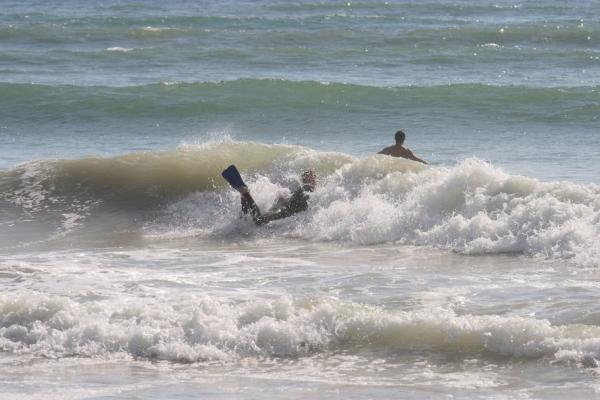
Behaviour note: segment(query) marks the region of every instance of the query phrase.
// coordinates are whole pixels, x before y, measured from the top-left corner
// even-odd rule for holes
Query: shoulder
[[[377,154],[392,155],[393,155],[395,147],[396,146],[390,146],[386,147],[377,153]]]

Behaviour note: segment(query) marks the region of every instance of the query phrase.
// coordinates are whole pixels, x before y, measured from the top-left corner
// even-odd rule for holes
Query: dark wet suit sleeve
[[[245,214],[250,214],[254,222],[258,225],[263,225],[271,221],[289,217],[290,216],[299,212],[305,211],[308,207],[308,199],[309,197],[304,190],[299,189],[293,193],[291,197],[276,209],[269,210],[266,214],[262,214],[249,194],[242,196],[242,212]]]
[[[256,224],[261,225],[256,221],[261,221],[262,217],[260,209],[258,207],[249,193],[244,193],[241,197],[241,203],[242,213],[245,215],[250,214],[252,218]]]

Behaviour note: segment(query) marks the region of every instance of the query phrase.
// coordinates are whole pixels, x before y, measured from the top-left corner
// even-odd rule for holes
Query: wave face
[[[161,152],[141,152],[108,158],[93,157],[71,160],[38,161],[27,163],[2,174],[3,198],[19,205],[31,212],[41,211],[54,203],[60,203],[60,198],[114,201],[123,205],[139,207],[151,206],[163,200],[196,191],[206,191],[225,186],[220,173],[231,159],[239,160],[241,168],[257,168],[270,164],[277,158],[290,152],[292,148],[284,145],[278,146],[263,145],[251,142],[239,143],[228,143],[224,142],[205,146]]]
[[[137,304],[124,305],[117,301],[91,305],[75,303],[67,298],[29,295],[20,297],[0,297],[0,347],[3,351],[57,358],[69,356],[115,358],[147,358],[180,362],[217,361],[231,362],[246,357],[267,357],[290,358],[304,357],[327,351],[381,351],[387,359],[407,352],[436,353],[451,356],[497,359],[503,357],[521,360],[545,359],[555,362],[595,367],[600,354],[599,327],[579,325],[552,326],[548,321],[522,317],[460,315],[443,309],[411,312],[390,312],[362,305],[337,303],[330,301],[294,301],[285,299],[273,301],[255,301],[232,305],[208,298],[198,299],[193,305]]]
[[[556,259],[568,259],[579,265],[596,266],[600,257],[600,190],[599,186],[562,182],[543,182],[523,176],[510,175],[479,159],[467,159],[451,167],[427,166],[409,161],[376,155],[362,159],[341,153],[326,153],[296,146],[227,141],[183,147],[173,152],[131,154],[112,158],[90,158],[75,160],[43,161],[26,164],[0,175],[2,204],[6,217],[2,223],[17,230],[28,224],[14,224],[14,221],[46,221],[45,234],[39,239],[67,235],[65,241],[89,232],[109,233],[117,229],[112,225],[99,227],[106,212],[118,221],[137,220],[139,225],[127,227],[142,236],[163,237],[198,235],[207,239],[248,234],[248,227],[238,219],[239,197],[222,180],[219,173],[234,159],[245,177],[259,206],[265,210],[295,182],[300,171],[312,167],[319,176],[318,190],[311,196],[310,209],[287,220],[274,222],[265,228],[251,230],[253,234],[370,245],[389,242],[431,246],[465,254],[517,253]]]

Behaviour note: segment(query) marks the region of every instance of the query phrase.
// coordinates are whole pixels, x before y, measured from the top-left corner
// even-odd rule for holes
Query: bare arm
[[[408,149],[401,146],[392,146],[384,148],[378,154],[388,155],[394,157],[399,157],[427,164],[427,162],[415,156],[412,151]]]
[[[412,160],[420,162],[425,164],[429,164],[427,162],[415,156],[411,151],[407,149],[408,153],[409,153],[409,157],[408,158]]]

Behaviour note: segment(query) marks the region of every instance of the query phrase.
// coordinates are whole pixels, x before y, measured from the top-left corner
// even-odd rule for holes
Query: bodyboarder
[[[260,226],[272,221],[288,217],[295,214],[306,210],[308,206],[309,193],[314,191],[316,183],[316,174],[311,170],[304,171],[301,176],[302,180],[302,186],[294,191],[291,196],[286,198],[280,197],[269,211],[262,213],[252,197],[247,186],[243,181],[236,168],[232,165],[222,172],[222,176],[230,183],[232,187],[239,191],[241,195],[241,210],[244,215],[250,215],[255,224]]]

